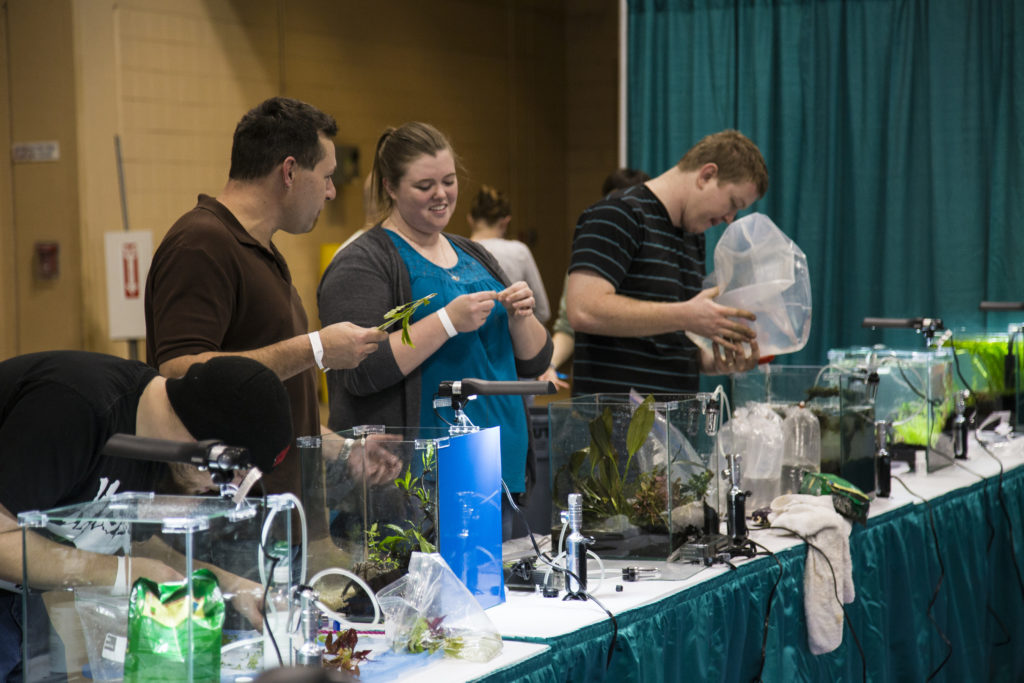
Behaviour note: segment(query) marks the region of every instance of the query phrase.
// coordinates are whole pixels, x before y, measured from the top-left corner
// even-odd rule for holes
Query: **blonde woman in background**
[[[485,184],[473,200],[467,220],[471,228],[471,239],[485,247],[495,257],[510,281],[525,281],[532,291],[535,299],[534,314],[543,324],[550,318],[550,306],[540,274],[529,247],[521,241],[505,238],[511,219],[511,207],[508,197],[502,192]]]

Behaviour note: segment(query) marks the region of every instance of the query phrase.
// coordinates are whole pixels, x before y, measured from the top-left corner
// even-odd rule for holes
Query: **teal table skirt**
[[[556,638],[530,640],[550,645],[550,667],[537,667],[520,678],[503,671],[485,680],[566,681],[753,681],[760,671],[763,681],[926,681],[1024,681],[1024,586],[1017,565],[1024,566],[1024,467],[1002,476],[979,482],[923,504],[907,505],[869,520],[866,527],[856,526],[850,538],[856,601],[846,606],[848,620],[842,645],[832,653],[816,656],[808,651],[803,586],[806,545],[801,544],[770,557],[761,557],[657,602],[617,615],[618,631],[610,665],[605,667],[613,630],[608,620]],[[764,662],[761,669],[765,616],[770,604]]]

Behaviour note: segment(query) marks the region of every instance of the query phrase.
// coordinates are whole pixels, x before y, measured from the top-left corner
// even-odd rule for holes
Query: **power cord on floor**
[[[911,490],[903,480],[897,476],[891,477],[901,484],[910,495],[922,501],[925,506],[929,520],[929,524],[935,546],[935,551],[940,570],[940,574],[927,608],[926,615],[947,647],[946,655],[936,669],[931,672],[925,681],[931,681],[951,658],[953,651],[953,645],[932,614],[932,609],[938,597],[941,586],[944,580],[945,568],[942,558],[938,536],[934,521],[933,511],[928,500]]]

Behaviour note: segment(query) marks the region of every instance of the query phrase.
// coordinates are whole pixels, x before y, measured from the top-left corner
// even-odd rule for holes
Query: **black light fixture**
[[[925,337],[926,346],[930,346],[935,333],[945,328],[941,318],[916,317],[912,318],[875,318],[869,317],[862,320],[862,327],[874,329],[879,328],[901,328],[914,329]]]
[[[982,301],[979,305],[979,310],[985,312],[1016,311],[1024,311],[1024,301]]]

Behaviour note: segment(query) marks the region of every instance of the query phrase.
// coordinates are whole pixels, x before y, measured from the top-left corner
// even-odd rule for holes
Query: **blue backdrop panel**
[[[478,432],[451,438],[448,447],[440,450],[438,457],[438,505],[440,554],[485,609],[504,602],[502,559],[500,427],[492,427]]]

